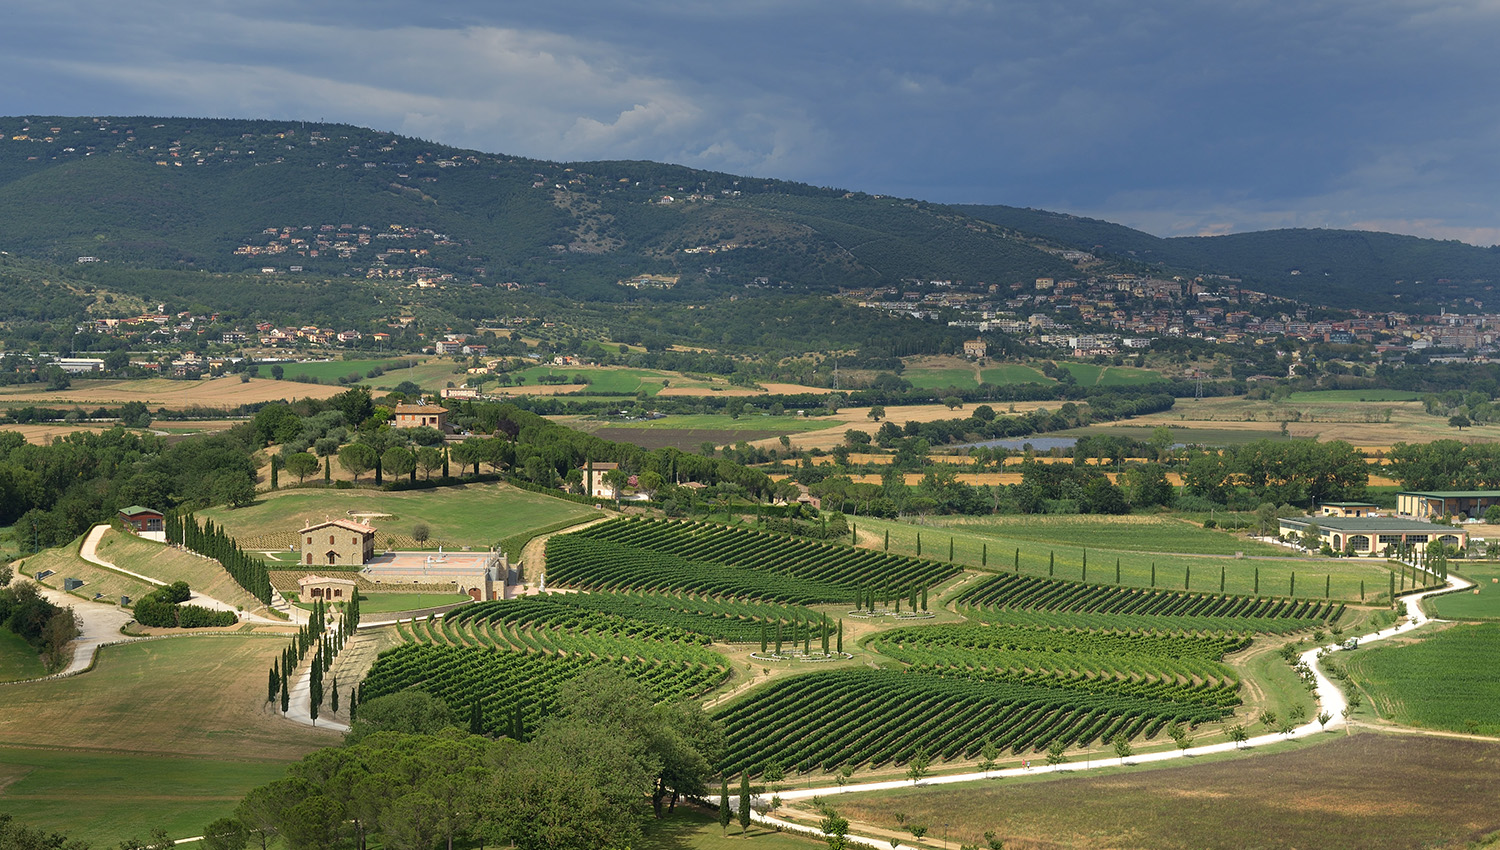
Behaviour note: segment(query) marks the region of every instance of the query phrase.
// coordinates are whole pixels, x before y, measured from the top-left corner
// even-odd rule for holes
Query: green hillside
[[[1410,309],[1417,305],[1451,304],[1467,297],[1483,298],[1487,287],[1500,280],[1500,249],[1377,232],[1322,229],[1285,229],[1219,236],[1161,238],[1106,221],[1039,210],[978,205],[954,207],[955,211],[1064,245],[1094,252],[1102,257],[1156,266],[1163,271],[1182,271],[1218,274],[1241,279],[1248,288],[1328,306]]]

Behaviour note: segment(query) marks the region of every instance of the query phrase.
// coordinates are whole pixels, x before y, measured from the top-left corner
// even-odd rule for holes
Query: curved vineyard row
[[[760,573],[785,576],[846,589],[844,598],[852,598],[850,591],[863,588],[903,591],[911,587],[930,587],[958,573],[962,569],[954,564],[814,541],[789,535],[715,524],[673,520],[623,518],[593,526],[570,535],[673,556],[689,562],[719,564]]]
[[[1216,720],[1230,713],[1227,708],[989,680],[978,677],[933,675],[929,673],[850,669],[802,676],[775,682],[720,712],[730,746],[722,766],[725,773],[762,772],[769,766],[820,766],[826,770],[845,765],[905,763],[921,748],[936,759],[974,758],[987,742],[1015,753],[1045,749],[1055,741],[1082,744],[1123,734],[1127,738],[1154,735],[1172,720],[1193,724]]]
[[[484,602],[462,608],[449,616],[461,623],[478,621],[501,622],[518,626],[540,626],[571,629],[612,627],[629,634],[656,635],[647,631],[652,628],[670,629],[687,634],[663,633],[662,639],[703,642],[752,643],[760,640],[765,623],[811,623],[812,637],[821,637],[822,616],[806,608],[771,604],[697,598],[681,594],[570,593],[505,601]]]
[[[1209,629],[1282,632],[1305,628],[1336,620],[1343,613],[1344,604],[1325,601],[1191,593],[1083,583],[1004,573],[981,582],[960,595],[956,602],[960,608],[972,609],[977,619],[1007,618],[1014,612],[1044,612],[1061,615],[1089,615],[1106,618],[1099,621],[1103,628],[1113,627],[1108,618],[1139,618],[1118,621],[1120,628],[1181,628],[1195,631]]]
[[[408,689],[422,690],[446,702],[456,717],[466,717],[475,703],[480,705],[481,725],[487,734],[513,734],[515,716],[519,712],[525,729],[534,729],[538,722],[555,712],[558,689],[563,682],[595,666],[610,666],[643,683],[660,702],[695,697],[717,685],[727,673],[727,667],[709,667],[697,663],[595,658],[581,655],[558,656],[498,649],[407,643],[381,653],[359,688],[360,702]]]
[[[956,625],[901,629],[881,633],[868,642],[869,647],[918,669],[935,672],[971,674],[995,681],[1015,682],[1218,706],[1237,706],[1239,682],[1232,669],[1219,662],[1224,654],[1242,649],[1250,642],[1248,638],[1052,630]]]
[[[549,583],[593,590],[660,591],[682,591],[740,598],[754,598],[786,603],[811,604],[850,600],[856,592],[851,589],[786,575],[708,562],[692,562],[676,556],[622,544],[569,534],[555,536],[548,540],[546,548],[547,567],[546,574]]]

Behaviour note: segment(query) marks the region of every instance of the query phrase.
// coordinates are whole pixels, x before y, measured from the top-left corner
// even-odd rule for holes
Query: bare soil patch
[[[55,391],[26,387],[0,388],[0,405],[64,406],[69,405],[116,405],[132,401],[144,402],[149,408],[185,409],[192,406],[228,408],[251,403],[305,398],[327,398],[344,391],[343,387],[255,378],[243,383],[237,375],[192,381],[157,378],[133,381],[115,380],[98,381],[78,380],[69,390]]]

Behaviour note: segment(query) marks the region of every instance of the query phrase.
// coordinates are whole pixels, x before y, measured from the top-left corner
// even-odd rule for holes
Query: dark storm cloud
[[[1494,2],[940,2],[582,2],[342,2],[245,4],[82,0],[68,5],[22,0],[0,36],[0,93],[7,113],[232,115],[339,120],[391,129],[461,146],[556,159],[647,158],[937,200],[1028,205],[1100,215],[1161,233],[1210,232],[1274,226],[1366,226],[1500,242],[1493,192],[1500,121],[1491,51],[1500,13]]]

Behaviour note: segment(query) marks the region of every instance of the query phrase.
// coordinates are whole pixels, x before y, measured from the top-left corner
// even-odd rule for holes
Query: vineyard
[[[1218,660],[1249,645],[1249,638],[1171,634],[1103,632],[998,626],[949,625],[886,631],[868,641],[869,648],[910,665],[913,670],[943,675],[956,673],[996,681],[1020,683],[1223,707],[1239,705],[1239,682],[1233,671]]]
[[[1219,706],[992,680],[976,674],[940,675],[924,672],[847,669],[777,681],[739,701],[720,714],[729,744],[723,771],[762,773],[772,766],[831,770],[843,766],[903,764],[922,751],[934,759],[975,758],[987,744],[1014,753],[1046,749],[1056,742],[1072,745],[1123,737],[1154,736],[1169,722],[1193,724],[1221,719],[1230,710]]]
[[[678,591],[724,598],[757,599],[794,604],[814,604],[856,600],[863,592],[906,593],[913,587],[927,588],[957,574],[961,568],[953,564],[812,541],[791,536],[705,523],[633,519],[616,519],[578,532],[552,537],[547,544],[547,575],[549,583],[597,590]]]
[[[488,734],[522,736],[555,711],[560,684],[595,666],[607,665],[644,684],[661,701],[695,697],[716,685],[728,671],[724,666],[708,666],[688,659],[675,661],[622,657],[600,657],[582,653],[566,654],[428,643],[406,643],[382,653],[358,690],[360,702],[408,689],[423,690],[444,701],[457,716],[467,716],[478,704],[482,729]],[[418,627],[433,625],[419,622]]]
[[[505,602],[488,602],[463,608],[450,615],[458,624],[503,624],[508,627],[562,629],[572,631],[611,631],[627,634],[640,634],[654,627],[676,629],[691,636],[668,638],[675,640],[694,640],[698,642],[753,643],[761,640],[775,623],[806,624],[814,638],[821,637],[822,615],[801,607],[693,596],[679,593],[645,594],[577,593],[524,598]]]
[[[1024,625],[1116,629],[1175,629],[1189,631],[1222,630],[1245,632],[1285,633],[1310,628],[1338,620],[1344,604],[1315,600],[1182,592],[1084,583],[1004,573],[986,580],[965,591],[956,601],[960,610],[976,620]]]

